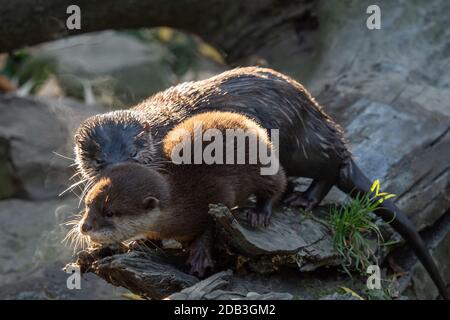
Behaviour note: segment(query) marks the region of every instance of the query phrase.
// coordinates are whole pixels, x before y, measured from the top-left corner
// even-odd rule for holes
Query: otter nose
[[[86,222],[84,222],[81,227],[81,231],[85,233],[88,232],[93,229],[92,225]]]

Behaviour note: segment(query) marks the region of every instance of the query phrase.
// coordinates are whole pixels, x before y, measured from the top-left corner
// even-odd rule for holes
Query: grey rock
[[[21,191],[28,197],[34,199],[43,199],[55,197],[70,183],[69,177],[74,174],[74,168],[70,166],[74,161],[62,157],[57,154],[73,158],[73,134],[81,121],[88,116],[104,111],[100,106],[87,106],[70,99],[62,99],[58,100],[39,98],[30,98],[1,95],[0,100],[0,141],[0,145],[8,147],[2,149],[8,152],[3,158],[8,159],[7,163],[0,161],[0,170],[8,172],[9,185],[15,182],[14,186],[18,185],[20,190],[14,190],[8,195],[10,196]]]
[[[167,299],[172,300],[290,300],[294,297],[289,293],[271,292],[259,293],[242,288],[237,288],[236,284],[232,285],[233,278],[233,274],[231,270],[227,270],[215,274],[199,282],[192,286],[174,294],[170,295]],[[233,279],[235,282],[240,280]]]
[[[324,296],[319,299],[320,300],[361,300],[349,293],[343,294],[334,293],[334,294]]]
[[[3,138],[0,138],[0,199],[12,197],[16,194],[20,193],[21,188],[20,181],[15,173],[9,157],[10,151],[10,146],[9,141]]]
[[[68,231],[62,224],[73,214],[79,211],[75,199],[40,201],[42,202],[19,200],[0,200],[0,299],[119,299],[126,290],[122,289],[117,289],[93,275],[87,275],[82,278],[80,290],[68,290],[66,283],[68,275],[62,269],[66,261],[72,258],[72,249],[61,242]]]
[[[432,255],[445,282],[450,284],[450,267],[448,263],[450,260],[450,211],[448,211],[444,217],[440,219],[439,224],[426,231],[426,236],[430,245]],[[436,299],[439,295],[437,290],[424,268],[420,263],[413,259],[414,261],[410,274],[411,287],[408,288],[414,297],[420,299]]]
[[[222,290],[228,286],[232,275],[232,271],[228,270],[217,273],[179,292],[173,294],[168,297],[169,300],[199,300],[204,299],[208,296],[210,298],[217,299],[229,293]],[[220,289],[219,293],[216,292]]]
[[[420,229],[434,224],[439,217],[446,211],[450,202],[450,189],[449,168],[446,158],[450,158],[450,138],[449,129],[450,117],[428,111],[413,103],[406,106],[399,103],[394,106],[361,99],[349,107],[349,112],[356,115],[347,127],[347,132],[352,146],[352,150],[357,162],[372,180],[381,179],[381,189],[396,194],[396,202]]]
[[[226,236],[239,251],[249,256],[263,254],[291,254],[296,252],[301,248],[317,242],[327,234],[326,228],[321,224],[307,218],[301,219],[297,210],[282,210],[275,212],[270,224],[267,228],[253,228],[249,226],[246,217],[246,210],[232,213],[224,205],[210,205],[210,213],[214,218],[222,233]]]
[[[53,68],[63,89],[70,94],[82,98],[88,93],[84,89],[91,89],[100,101],[113,104],[115,108],[122,107],[135,103],[164,88],[168,87],[171,83],[172,72],[168,63],[171,57],[165,47],[156,43],[143,42],[132,36],[123,33],[111,31],[105,31],[86,35],[82,35],[56,41],[41,46],[34,56],[35,59],[49,61]]]
[[[174,263],[173,259],[167,256],[151,250],[145,252],[141,251],[133,251],[121,254],[117,254],[96,260],[90,265],[83,260],[77,260],[82,270],[89,268],[89,272],[93,272],[106,280],[113,285],[120,286],[130,289],[134,293],[147,298],[156,299],[162,299],[173,293],[184,289],[193,285],[198,282],[197,278],[181,271]]]
[[[324,214],[325,208],[316,208],[312,214],[306,214],[301,210],[283,207],[275,209],[269,226],[263,229],[250,227],[246,218],[246,210],[236,210],[232,213],[224,205],[210,205],[210,213],[215,220],[218,233],[222,235],[224,242],[228,243],[238,252],[248,258],[254,257],[254,261],[250,258],[250,263],[254,271],[269,272],[278,269],[277,264],[291,265],[302,271],[311,271],[323,266],[329,266],[339,264],[339,256],[333,247],[330,230],[321,220],[312,216]]]

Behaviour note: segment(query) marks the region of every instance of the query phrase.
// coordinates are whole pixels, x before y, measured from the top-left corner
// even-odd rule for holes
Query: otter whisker
[[[80,238],[78,233],[75,238],[75,244],[73,250],[73,254],[75,254],[76,253],[79,246],[79,244]]]
[[[71,180],[75,178],[76,176],[81,175],[81,172],[77,172],[74,174],[70,177],[69,176],[69,180]]]
[[[75,219],[77,220],[72,220],[65,222],[59,225],[69,226],[76,225],[80,222],[80,219]]]
[[[71,215],[66,219],[70,219],[71,220],[67,220],[61,223],[60,222],[60,226],[69,225],[71,225],[72,222],[78,223],[81,219],[83,215],[84,210],[83,210],[79,212],[81,213]]]
[[[89,180],[87,184],[85,184],[84,188],[79,198],[79,200],[80,200],[78,205],[80,206],[82,202],[86,195],[94,184],[96,182],[93,180]]]
[[[74,237],[75,237],[75,234],[77,231],[75,227],[71,229],[70,229],[64,238],[61,242],[67,245],[69,242],[70,240],[70,245],[72,245]]]
[[[81,180],[73,184],[66,189],[58,195],[59,197],[65,194],[66,192],[71,191],[76,187],[86,182],[85,178],[84,180]]]
[[[64,159],[71,160],[71,161],[75,161],[75,159],[73,158],[71,158],[67,156],[65,156],[54,151],[52,151],[52,153]]]

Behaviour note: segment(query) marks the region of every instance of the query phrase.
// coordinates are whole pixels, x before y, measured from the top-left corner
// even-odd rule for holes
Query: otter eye
[[[101,165],[105,162],[103,160],[97,159],[96,158],[95,162],[97,165]]]
[[[108,217],[112,217],[114,215],[113,212],[109,211],[107,211],[106,213],[105,211],[105,216]]]
[[[133,158],[137,156],[137,150],[135,150],[131,155],[132,159]]]

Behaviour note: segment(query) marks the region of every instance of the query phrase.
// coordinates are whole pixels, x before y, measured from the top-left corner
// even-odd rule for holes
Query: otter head
[[[75,148],[75,160],[79,171],[85,179],[97,178],[100,174],[102,170],[112,164],[129,161],[147,164],[153,161],[155,150],[153,141],[150,132],[150,127],[148,123],[142,121],[131,111],[115,111],[104,114],[94,116],[89,118],[82,123],[74,136]]]
[[[157,233],[158,225],[167,206],[169,189],[166,179],[155,170],[135,163],[124,163],[111,166],[102,176],[90,190],[85,199],[85,210],[83,216],[78,225],[80,233],[88,237],[93,243],[106,244],[111,244],[140,238],[149,233]]]

